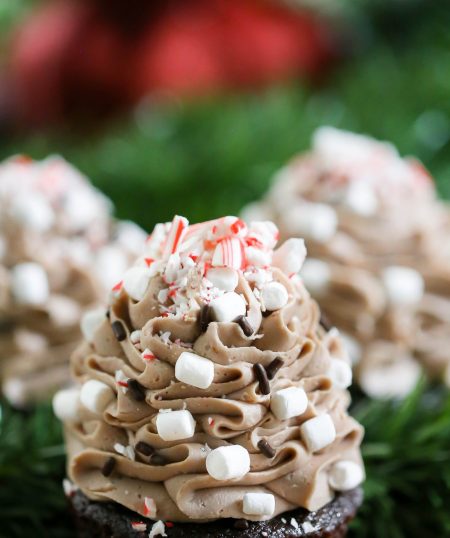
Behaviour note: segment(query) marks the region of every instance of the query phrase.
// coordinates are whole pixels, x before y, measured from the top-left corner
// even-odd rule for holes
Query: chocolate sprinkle
[[[117,340],[120,342],[126,339],[127,334],[123,325],[120,321],[114,321],[111,325],[112,330]]]
[[[199,322],[200,320],[200,328],[202,332],[206,332],[207,329],[210,322],[210,309],[209,305],[204,305],[201,310],[200,315]]]
[[[245,336],[249,337],[254,333],[253,329],[248,320],[246,316],[240,315],[233,321],[238,324],[242,330]]]
[[[110,476],[112,473],[115,467],[116,463],[116,459],[112,457],[111,457],[106,460],[101,470],[101,473],[106,477]]]
[[[111,312],[109,308],[106,312],[106,318],[109,319],[110,319],[111,315]]]
[[[268,379],[271,380],[275,377],[276,374],[280,369],[283,366],[284,362],[280,357],[276,357],[266,368],[266,371]]]
[[[133,379],[128,379],[127,384],[128,382],[128,387],[130,394],[130,395],[134,400],[139,401],[144,401],[146,396],[146,392],[145,389],[137,380]]]
[[[275,456],[276,452],[274,448],[264,439],[261,439],[258,443],[257,445],[260,450],[262,454],[269,458],[273,458]]]
[[[268,378],[266,372],[265,368],[260,364],[254,364],[253,367],[254,372],[257,380],[258,380],[261,393],[265,395],[271,394],[270,393],[270,386]]]
[[[141,441],[139,441],[135,446],[135,450],[141,454],[145,456],[151,456],[155,453],[155,449],[149,444],[145,442]]]
[[[167,461],[165,457],[159,454],[154,454],[151,458],[150,464],[160,466],[167,464]]]
[[[234,528],[238,530],[243,530],[248,529],[249,525],[248,521],[244,519],[237,519],[234,523]]]
[[[322,327],[328,332],[333,328],[333,325],[328,318],[324,313],[321,313],[320,321],[319,322]]]

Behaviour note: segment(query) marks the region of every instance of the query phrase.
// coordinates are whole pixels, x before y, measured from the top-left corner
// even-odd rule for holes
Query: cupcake
[[[277,536],[344,537],[349,521],[354,517],[363,497],[359,486],[365,476],[359,450],[363,429],[347,412],[352,374],[347,354],[336,330],[327,331],[320,323],[320,310],[297,276],[306,255],[303,239],[290,239],[274,251],[280,233],[271,221],[246,223],[234,216],[189,226],[185,218],[176,216],[172,223],[158,224],[146,243],[145,253],[124,275],[103,312],[88,312],[83,320],[85,340],[72,355],[71,365],[75,387],[58,392],[53,401],[55,414],[64,422],[68,459],[68,479],[64,484],[82,536],[130,537],[135,536],[244,537]]]
[[[414,388],[423,369],[432,378],[445,379],[450,383],[450,276],[449,207],[438,200],[434,183],[420,162],[411,158],[402,158],[391,144],[379,142],[364,136],[325,127],[314,133],[312,151],[294,159],[275,176],[271,189],[263,201],[247,207],[242,214],[274,219],[284,239],[301,234],[305,238],[310,257],[303,266],[302,277],[306,286],[317,301],[330,322],[342,330],[355,366],[356,378],[363,390],[373,397],[403,397]]]
[[[110,285],[137,254],[136,246],[142,244],[144,234],[136,225],[129,223],[115,223],[111,216],[112,205],[107,198],[92,187],[84,177],[61,158],[53,157],[38,163],[24,157],[16,157],[0,164],[0,373],[4,393],[15,406],[23,406],[48,396],[69,379],[69,357],[81,337],[79,326],[83,309],[99,300],[103,294],[100,290],[104,284]]]

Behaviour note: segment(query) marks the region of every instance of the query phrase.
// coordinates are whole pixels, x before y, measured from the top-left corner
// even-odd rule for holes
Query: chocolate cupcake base
[[[298,537],[317,538],[341,538],[346,535],[349,522],[354,518],[363,498],[361,487],[356,489],[340,494],[332,501],[318,511],[312,512],[300,508],[280,515],[268,521],[256,522],[243,520],[225,519],[207,523],[175,523],[166,525],[165,532],[168,538],[254,538],[258,537],[279,538],[294,538]],[[77,491],[69,498],[80,538],[147,538],[154,522],[141,517],[137,514],[116,504],[90,501],[81,491]],[[134,530],[132,523],[146,522],[146,530]]]

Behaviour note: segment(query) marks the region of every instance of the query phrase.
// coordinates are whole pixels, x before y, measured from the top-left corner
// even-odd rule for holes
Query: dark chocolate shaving
[[[254,364],[253,368],[255,375],[256,378],[259,383],[260,390],[262,394],[266,395],[270,394],[270,385],[266,372],[265,368],[260,364]]]
[[[277,357],[266,367],[266,371],[268,379],[271,380],[275,377],[276,374],[280,369],[283,366],[284,362],[281,358]]]
[[[165,457],[159,454],[154,454],[151,458],[150,464],[160,466],[167,464],[167,461]]]
[[[206,332],[206,331],[211,320],[210,317],[210,309],[209,305],[204,305],[201,310],[199,319],[201,332]]]
[[[115,467],[116,463],[116,459],[112,457],[111,457],[106,460],[101,470],[102,475],[106,477],[107,477],[111,475]]]
[[[233,321],[238,324],[242,330],[245,336],[249,337],[254,333],[253,329],[248,320],[246,316],[240,315]]]
[[[248,521],[244,519],[237,519],[234,523],[233,527],[238,530],[243,530],[248,529],[249,525]]]
[[[155,453],[155,449],[149,444],[142,441],[139,441],[135,446],[135,450],[141,454],[145,456],[151,456]]]
[[[111,325],[112,330],[117,340],[120,342],[126,339],[127,336],[126,331],[123,325],[120,321],[114,321]]]
[[[258,447],[262,454],[269,458],[273,458],[275,456],[276,452],[274,448],[264,439],[261,439],[258,443]]]

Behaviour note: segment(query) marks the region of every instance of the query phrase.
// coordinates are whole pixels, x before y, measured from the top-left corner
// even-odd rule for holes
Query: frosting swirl
[[[423,366],[431,377],[448,377],[450,361],[441,350],[450,345],[448,320],[450,279],[449,207],[438,200],[432,179],[416,159],[402,159],[392,145],[325,126],[314,134],[312,152],[296,158],[275,177],[272,187],[264,200],[245,209],[244,214],[263,215],[276,221],[284,238],[301,233],[305,237],[311,258],[304,267],[303,277],[307,286],[331,321],[348,334],[359,383],[372,396],[404,396],[415,386]]]
[[[335,330],[327,332],[319,325],[320,312],[297,276],[306,252],[302,241],[286,243],[273,252],[279,232],[271,222],[245,223],[233,216],[191,226],[179,216],[171,224],[157,225],[147,244],[147,253],[125,275],[121,286],[116,286],[107,316],[99,317],[89,332],[90,340],[83,343],[72,356],[72,372],[78,388],[71,393],[75,400],[74,411],[69,414],[57,403],[72,395],[63,393],[55,398],[55,411],[65,422],[69,477],[93,500],[112,500],[150,518],[177,521],[204,521],[227,517],[263,520],[299,506],[314,510],[331,501],[335,490],[354,487],[364,478],[359,449],[363,428],[348,415],[349,395],[345,389],[352,380],[343,380],[332,372],[347,370],[348,357]],[[249,467],[237,475],[222,479],[214,477],[212,455],[220,448],[239,447],[249,457]],[[274,406],[276,397],[282,400],[288,387],[305,397],[304,409],[286,415]],[[175,424],[175,412],[189,413],[195,426],[189,433],[169,438],[160,423]],[[250,512],[243,499],[258,493],[274,502],[270,512]],[[343,462],[357,474],[346,484],[330,480],[330,471],[337,462]],[[212,364],[214,374],[201,389],[193,374],[199,374],[198,356]],[[186,354],[191,361],[189,383],[183,375],[179,363]],[[286,403],[298,406],[301,400],[293,398]],[[324,426],[316,426],[315,418],[323,419]],[[318,434],[331,435],[323,442]],[[244,313],[235,316],[244,303]]]
[[[39,162],[18,156],[0,164],[0,369],[5,395],[16,405],[20,406],[48,396],[57,388],[66,383],[69,377],[68,358],[80,339],[79,324],[83,310],[103,296],[102,287],[118,277],[117,272],[125,270],[131,255],[136,256],[136,235],[139,245],[145,236],[136,226],[129,223],[115,223],[111,216],[111,202],[90,185],[87,179],[58,156]],[[131,238],[131,246],[124,246]],[[111,264],[115,270],[107,270]]]

